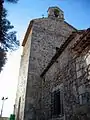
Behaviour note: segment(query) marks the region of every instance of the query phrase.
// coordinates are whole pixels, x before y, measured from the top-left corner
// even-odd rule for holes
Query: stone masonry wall
[[[24,119],[27,120],[32,120],[36,119],[38,120],[43,119],[42,116],[42,105],[41,101],[42,91],[42,81],[40,77],[40,75],[43,71],[47,65],[48,63],[56,52],[56,47],[58,47],[59,48],[62,44],[72,32],[73,31],[75,31],[75,29],[67,24],[63,21],[58,20],[60,19],[55,20],[48,18],[41,18],[43,19],[38,19],[34,20],[33,27],[31,42],[31,47],[30,51],[29,64],[28,74],[27,87],[26,93],[25,108],[25,114]]]
[[[21,57],[21,61],[19,74],[18,83],[16,96],[15,107],[15,111],[16,119],[19,120],[17,119],[23,120],[24,116],[24,112],[25,102],[26,91],[27,79],[28,71],[29,57],[30,53],[31,39],[31,34],[30,34],[26,43],[23,49],[23,53]],[[19,99],[21,99],[20,102],[21,100],[20,105],[19,107],[19,104]],[[18,108],[20,107],[20,109],[18,112]]]
[[[63,84],[63,93],[64,99],[63,97],[64,111],[64,117],[61,116],[62,119],[65,120],[72,120],[73,112],[77,106],[81,104],[80,102],[81,100],[79,96],[86,91],[89,92],[90,92],[90,51],[89,51],[86,53],[79,55],[81,56],[74,57],[73,51],[71,49],[76,40],[80,38],[80,36],[78,33],[75,38],[68,46],[62,53],[55,63],[54,63],[44,76],[42,79],[42,102],[41,100],[42,106],[42,114],[45,119],[46,120],[47,120],[51,119],[51,94],[53,90],[57,88],[59,89],[61,88],[57,86],[61,86],[59,85]],[[59,118],[54,118],[52,117],[52,120],[60,120],[60,115]],[[88,67],[88,72],[86,71],[87,69]]]

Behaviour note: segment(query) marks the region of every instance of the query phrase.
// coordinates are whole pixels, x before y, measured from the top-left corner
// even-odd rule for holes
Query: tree
[[[16,31],[11,31],[12,27],[13,29],[14,27],[15,26],[11,25],[10,21],[6,19],[7,14],[7,10],[3,7],[3,4],[5,1],[13,3],[17,3],[18,0],[0,0],[0,73],[1,71],[3,66],[4,66],[6,59],[6,54],[9,50],[12,51],[17,49],[19,45],[19,41],[17,39],[16,35]]]
[[[5,0],[6,2],[17,3],[18,0]]]
[[[6,57],[6,53],[1,47],[0,49],[0,72],[1,72],[4,65],[7,58]]]
[[[19,42],[16,37],[16,32],[14,31],[9,32],[9,30],[13,28],[14,26],[11,25],[10,20],[9,22],[6,18],[7,12],[3,7],[1,22],[1,27],[0,25],[1,31],[0,37],[1,39],[0,40],[1,46],[5,51],[12,50],[14,50],[18,47],[19,43]]]

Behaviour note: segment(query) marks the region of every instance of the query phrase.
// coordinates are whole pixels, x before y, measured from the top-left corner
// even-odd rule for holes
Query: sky
[[[49,7],[53,6],[57,6],[61,8],[64,12],[65,20],[66,21],[78,29],[85,29],[89,27],[90,27],[90,0],[19,0],[17,4],[13,4],[5,3],[4,7],[8,10],[8,14],[7,17],[15,27],[14,30],[18,31],[17,32],[17,37],[19,41],[20,39],[20,43],[22,43],[26,30],[31,19],[37,18],[41,18],[43,14],[46,18],[47,16],[47,11]],[[16,94],[17,85],[19,70],[22,48],[20,45],[20,47],[17,51],[10,53],[8,53],[8,60],[0,75],[0,111],[1,109],[2,102],[1,98],[4,96],[9,98],[5,101],[3,112],[3,116],[11,116],[9,115],[13,113],[13,105],[15,104],[15,100]]]

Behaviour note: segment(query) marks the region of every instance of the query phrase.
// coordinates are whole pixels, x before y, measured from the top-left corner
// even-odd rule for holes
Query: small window
[[[63,97],[60,92],[59,89],[58,91],[54,91],[51,96],[51,112],[52,116],[56,116],[63,115],[64,114],[63,107]],[[61,99],[61,97],[62,97],[62,98]]]

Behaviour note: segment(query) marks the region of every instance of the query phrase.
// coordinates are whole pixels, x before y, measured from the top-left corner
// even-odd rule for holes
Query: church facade
[[[23,48],[23,53],[21,57],[21,61],[20,68],[19,77],[16,96],[15,109],[16,120],[78,120],[83,119],[83,120],[87,119],[88,120],[90,117],[90,112],[89,114],[90,108],[89,106],[90,102],[90,29],[84,30],[78,30],[69,24],[64,20],[64,14],[62,10],[60,8],[56,7],[50,7],[48,10],[48,17],[46,18],[40,18],[32,20],[30,23],[26,33],[22,44]]]

